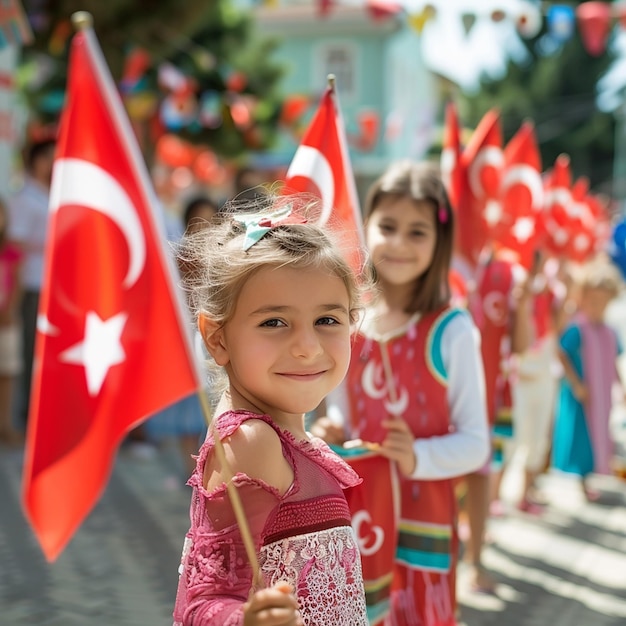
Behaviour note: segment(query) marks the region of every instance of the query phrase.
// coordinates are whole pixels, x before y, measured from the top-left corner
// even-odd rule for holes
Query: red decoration
[[[355,147],[362,151],[370,151],[374,149],[377,143],[380,130],[380,117],[377,111],[371,110],[369,111],[363,111],[357,114],[357,120],[359,127],[359,134],[354,143]]]
[[[335,0],[317,0],[318,14],[320,18],[324,18],[329,15],[335,3]]]
[[[403,7],[402,4],[388,0],[366,0],[366,8],[373,20],[385,20],[394,16],[403,11]]]
[[[241,130],[248,128],[252,123],[252,118],[249,106],[243,98],[234,98],[230,105],[230,115],[237,128]]]
[[[172,168],[181,167],[190,167],[195,159],[195,148],[189,143],[172,134],[164,134],[158,140],[156,146],[156,156],[160,162]]]
[[[151,59],[149,54],[145,49],[138,47],[134,47],[128,55],[125,60],[121,84],[124,89],[129,90],[136,86],[151,64]]]
[[[280,116],[281,123],[290,126],[297,122],[307,110],[310,105],[310,99],[308,96],[299,94],[293,94],[286,97],[283,103]]]
[[[219,174],[221,167],[217,157],[213,151],[209,149],[200,151],[193,162],[193,173],[199,180],[206,183],[213,183],[215,178]]]
[[[234,71],[229,76],[226,81],[226,86],[229,91],[240,93],[244,90],[248,83],[248,79],[246,75],[242,72],[238,71]]]
[[[149,177],[118,94],[91,30],[80,30],[72,41],[69,65],[68,96],[61,123],[50,197],[50,221],[35,359],[24,472],[24,508],[47,558],[54,561],[96,502],[105,487],[117,448],[127,431],[162,408],[200,388],[185,327],[187,323],[166,261],[166,254],[153,212],[156,205]]]
[[[576,9],[577,16],[583,44],[588,52],[594,56],[599,56],[605,51],[611,23],[611,6],[608,2],[590,1],[581,3]]]

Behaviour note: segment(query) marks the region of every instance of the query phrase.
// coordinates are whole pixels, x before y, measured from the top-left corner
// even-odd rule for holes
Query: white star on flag
[[[99,393],[109,369],[114,365],[121,363],[125,360],[126,355],[120,341],[121,335],[128,317],[126,313],[120,313],[104,321],[95,312],[89,311],[86,316],[84,340],[67,349],[59,355],[61,361],[84,366],[89,394],[94,397]]]
[[[499,201],[495,200],[488,200],[483,214],[485,219],[490,226],[497,224],[502,220],[503,213],[502,207]]]
[[[531,218],[527,218],[523,217],[516,220],[512,230],[515,237],[519,242],[523,243],[527,241],[531,236],[534,232],[534,222]]]

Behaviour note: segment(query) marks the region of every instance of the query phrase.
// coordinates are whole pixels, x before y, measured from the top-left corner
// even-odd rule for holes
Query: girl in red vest
[[[479,468],[486,460],[489,450],[483,379],[477,332],[467,312],[449,306],[450,292],[448,280],[453,241],[453,214],[438,171],[431,163],[396,162],[372,185],[366,203],[366,237],[377,288],[355,341],[348,375],[342,386],[327,398],[327,415],[314,428],[334,444],[346,442],[342,455],[351,462],[359,449],[391,462],[392,472],[365,472],[358,466],[364,483],[347,494],[362,555],[369,623],[399,626],[452,626],[456,625],[455,580],[457,554],[456,507],[453,479]],[[369,561],[391,544],[390,572],[378,571],[378,578],[369,569]],[[395,505],[395,520],[376,507],[391,497]]]

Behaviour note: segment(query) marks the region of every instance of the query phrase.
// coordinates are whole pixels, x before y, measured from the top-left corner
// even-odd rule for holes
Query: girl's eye
[[[261,327],[265,327],[276,328],[281,327],[287,325],[282,321],[278,319],[274,318],[265,321],[260,324]]]
[[[424,235],[424,232],[420,231],[414,231],[410,234],[414,237],[420,237]]]
[[[339,325],[340,323],[337,319],[329,316],[325,317],[323,317],[319,319],[315,322],[319,325]]]
[[[395,229],[391,226],[386,224],[380,224],[379,226],[379,230],[383,232],[393,232],[394,230]]]

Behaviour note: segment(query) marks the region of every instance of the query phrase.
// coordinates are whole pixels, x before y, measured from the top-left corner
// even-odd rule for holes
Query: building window
[[[336,78],[336,84],[341,98],[347,100],[355,98],[357,93],[356,78],[356,51],[354,47],[348,44],[342,43],[336,43],[332,44],[323,44],[320,48],[317,55],[317,65],[320,70],[315,72],[316,80],[326,80],[327,74],[334,74]]]

